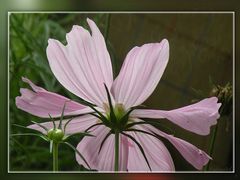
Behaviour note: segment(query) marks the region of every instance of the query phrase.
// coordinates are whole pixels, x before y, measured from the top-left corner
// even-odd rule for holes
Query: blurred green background
[[[21,80],[21,76],[28,77],[36,84],[50,91],[56,92],[72,99],[78,99],[73,95],[63,88],[57,81],[50,70],[46,56],[47,38],[55,38],[66,44],[65,34],[71,30],[72,25],[77,24],[87,28],[86,20],[87,16],[95,21],[106,39],[108,49],[111,56],[115,76],[118,74],[124,59],[129,50],[135,46],[139,46],[145,43],[158,42],[165,38],[169,39],[170,47],[170,58],[169,63],[161,80],[153,94],[144,104],[152,108],[169,110],[190,104],[199,100],[210,96],[211,92],[215,85],[219,85],[224,86],[228,83],[232,84],[233,70],[233,14],[213,14],[209,13],[205,14],[155,13],[126,13],[122,14],[114,13],[100,13],[96,14],[78,13],[11,13],[9,20],[10,27],[9,31],[10,45],[9,49],[10,113],[10,133],[27,132],[22,129],[11,126],[15,123],[27,126],[32,119],[38,122],[46,121],[31,115],[16,108],[15,101],[15,97],[19,95],[19,91],[20,87],[27,87]],[[211,146],[213,160],[209,165],[207,170],[218,171],[232,171],[233,167],[232,146],[233,128],[232,130],[233,120],[231,112],[225,114],[218,120],[217,131],[213,127],[211,135],[205,136],[200,136],[186,131],[165,120],[161,120],[163,124],[169,127],[171,132],[176,136],[186,140],[197,146],[204,151],[209,152]],[[10,167],[10,171],[51,171],[52,167],[51,155],[49,153],[48,144],[37,138],[33,137],[15,137],[10,139],[10,158],[9,163]],[[79,166],[75,160],[74,153],[69,149],[64,147],[60,148],[60,169],[63,171],[80,171],[84,168]],[[182,171],[194,170],[169,143],[165,142],[172,156],[177,170]],[[216,137],[213,147],[211,140],[215,131]],[[79,142],[79,138],[74,138],[71,143],[76,144]],[[229,108],[231,108],[231,104],[228,104]]]

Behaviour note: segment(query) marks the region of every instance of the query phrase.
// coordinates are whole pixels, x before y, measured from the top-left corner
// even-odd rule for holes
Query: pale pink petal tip
[[[145,44],[139,47],[134,47],[127,55],[125,59],[119,74],[115,80],[112,87],[112,91],[117,102],[124,104],[126,108],[128,108],[142,104],[152,93],[156,87],[162,76],[164,72],[168,62],[169,58],[169,46],[168,41],[165,39],[158,43],[153,43]]]
[[[31,86],[32,90],[25,88],[21,88],[20,90],[21,96],[16,97],[15,102],[16,100],[16,106],[20,109],[36,116],[40,117],[49,118],[49,114],[53,117],[57,117],[61,116],[62,110],[65,103],[67,102],[65,110],[65,115],[73,115],[85,113],[89,112],[89,108],[87,108],[84,106],[65,97],[58,94],[47,91],[44,89],[34,84],[28,79],[23,77],[22,80],[27,83]]]
[[[132,116],[143,118],[166,118],[172,122],[187,130],[195,133],[201,135],[208,135],[210,132],[210,127],[216,124],[217,120],[220,116],[219,111],[218,113],[220,106],[221,108],[221,103],[217,103],[218,99],[215,97],[210,97],[212,98],[207,98],[197,103],[180,108],[168,111],[160,110],[135,110],[132,114]]]
[[[204,166],[210,161],[208,160],[212,160],[212,158],[206,153],[192,144],[184,140],[165,133],[149,125],[143,125],[148,131],[153,132],[167,139],[179,152],[191,165],[193,165],[196,169],[201,170],[203,166]]]
[[[208,154],[203,151],[199,149],[193,145],[179,138],[173,137],[175,136],[167,135],[166,137],[175,147],[185,159],[197,169],[200,170],[212,159]]]
[[[104,86],[104,82],[110,89],[113,80],[111,60],[103,37],[101,33],[95,24],[95,23],[89,20],[89,24],[92,32],[92,36],[89,31],[80,26],[76,25],[73,26],[70,32],[66,34],[67,46],[56,40],[49,39],[48,43],[47,52],[47,56],[49,63],[51,69],[56,78],[64,87],[77,96],[101,107],[107,102],[107,97]]]

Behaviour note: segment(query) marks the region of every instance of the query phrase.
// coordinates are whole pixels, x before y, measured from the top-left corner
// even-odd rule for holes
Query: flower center
[[[116,104],[112,109],[106,104],[105,103],[105,108],[107,123],[103,121],[102,121],[103,123],[114,131],[116,130],[120,131],[124,130],[124,129],[127,124],[129,120],[129,115],[128,111],[124,108],[123,104]]]

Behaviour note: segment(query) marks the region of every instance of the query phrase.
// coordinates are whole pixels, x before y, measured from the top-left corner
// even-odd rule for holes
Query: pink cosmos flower
[[[118,129],[120,133],[119,160],[119,171],[175,171],[174,164],[170,154],[164,144],[158,137],[166,138],[180,153],[185,159],[197,169],[201,169],[211,158],[203,151],[182,139],[173,136],[163,132],[158,129],[151,124],[145,122],[143,118],[162,119],[166,118],[175,124],[187,130],[200,135],[208,135],[210,131],[210,127],[216,124],[219,117],[218,111],[221,105],[216,97],[207,98],[197,103],[184,107],[168,111],[164,110],[137,109],[133,108],[142,104],[152,93],[156,87],[166,67],[169,57],[169,42],[165,39],[158,43],[151,43],[138,47],[134,47],[127,55],[117,78],[113,81],[112,67],[110,57],[105,44],[104,38],[95,23],[91,19],[86,19],[91,29],[92,34],[80,26],[75,25],[72,29],[66,36],[67,42],[66,46],[54,39],[50,39],[47,49],[47,56],[52,71],[59,82],[68,90],[79,97],[95,105],[96,111],[91,108],[68,99],[60,95],[48,91],[33,84],[30,80],[23,78],[23,81],[27,83],[31,86],[32,90],[26,89],[20,89],[21,96],[16,98],[16,103],[17,107],[36,116],[46,118],[49,114],[53,117],[57,117],[61,116],[62,106],[67,102],[65,109],[64,115],[82,115],[73,119],[67,127],[66,132],[68,134],[84,131],[88,128],[95,137],[84,137],[77,146],[77,148],[85,158],[92,169],[96,169],[100,171],[114,171],[114,148],[115,140],[114,129]],[[40,127],[34,124],[28,127],[45,133]],[[53,127],[52,122],[46,122],[41,124],[49,129]],[[76,154],[76,158],[79,163],[87,167],[84,161]],[[161,120],[155,120],[156,123],[161,123]],[[115,116],[115,123],[111,117]],[[115,127],[114,123],[120,126]],[[63,123],[67,123],[67,118]]]

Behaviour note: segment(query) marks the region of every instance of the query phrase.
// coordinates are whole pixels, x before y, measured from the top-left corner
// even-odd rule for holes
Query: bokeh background
[[[28,87],[21,80],[22,76],[29,78],[36,84],[50,91],[56,92],[72,99],[78,100],[75,96],[62,87],[56,80],[49,67],[45,52],[49,38],[55,38],[66,44],[65,34],[71,30],[72,25],[77,24],[87,28],[86,17],[94,19],[104,36],[111,56],[115,78],[119,71],[126,55],[131,48],[152,42],[158,42],[165,38],[169,39],[170,47],[170,58],[169,63],[158,86],[152,95],[144,104],[152,108],[169,110],[187,105],[215,94],[221,96],[215,91],[218,86],[225,87],[228,83],[230,87],[233,82],[233,14],[229,13],[222,14],[218,13],[124,13],[21,13],[11,13],[9,17],[9,34],[10,42],[9,52],[10,112],[9,117],[10,133],[26,132],[26,130],[11,125],[16,124],[29,125],[31,120],[42,122],[46,120],[35,117],[16,108],[15,97],[20,95],[19,91],[20,87]],[[232,105],[227,98],[231,93],[229,88],[218,88],[226,94],[221,100],[225,103],[225,111],[222,110],[222,116],[218,121],[217,128],[213,126],[210,136],[201,136],[188,132],[165,120],[161,120],[163,125],[168,127],[167,131],[190,142],[211,155],[213,159],[204,170],[213,171],[233,171],[233,121],[231,109]],[[10,171],[52,171],[52,162],[48,144],[37,138],[25,136],[10,138],[9,145],[10,151],[9,158]],[[65,171],[81,171],[85,169],[75,162],[75,156],[71,149],[63,146],[60,150],[60,170]],[[193,167],[186,162],[170,143],[164,141],[170,151],[177,171],[196,171]],[[71,141],[76,145],[79,141],[79,136]]]

